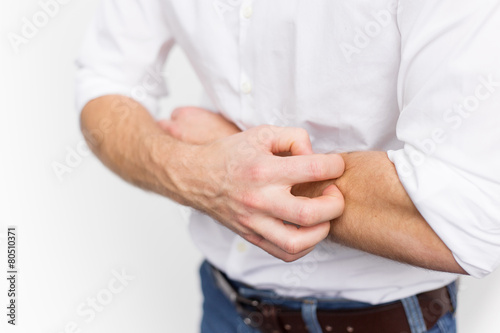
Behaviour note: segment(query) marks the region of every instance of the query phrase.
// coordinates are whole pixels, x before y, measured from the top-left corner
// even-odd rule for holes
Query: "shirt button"
[[[248,81],[244,81],[241,85],[241,90],[244,94],[248,94],[252,92],[252,84]]]
[[[245,243],[241,242],[240,242],[237,244],[237,248],[238,252],[243,253],[247,251],[247,245]]]
[[[252,6],[247,6],[243,8],[242,13],[243,17],[247,19],[251,18],[252,14],[253,14],[253,10]]]

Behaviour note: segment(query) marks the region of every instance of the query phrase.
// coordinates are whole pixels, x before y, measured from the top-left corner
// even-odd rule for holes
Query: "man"
[[[454,332],[455,282],[458,273],[484,277],[500,264],[500,156],[497,152],[500,96],[500,46],[496,39],[500,26],[500,5],[495,1],[367,0],[345,1],[169,0],[105,0],[88,34],[79,61],[77,97],[83,132],[94,153],[112,170],[131,183],[194,208],[190,226],[193,238],[208,260],[200,269],[205,300],[201,332]],[[158,98],[167,94],[165,84],[157,74],[174,43],[185,51],[212,103],[211,109],[183,108],[174,112],[171,120],[157,123],[150,114],[156,111]]]

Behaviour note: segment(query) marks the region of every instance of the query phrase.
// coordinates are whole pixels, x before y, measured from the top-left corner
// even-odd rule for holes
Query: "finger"
[[[328,236],[330,228],[330,222],[321,223],[310,227],[301,228],[297,228],[297,226],[283,223],[283,220],[269,217],[256,218],[252,225],[252,230],[285,252],[291,254],[298,254],[314,246]]]
[[[172,112],[170,116],[172,120],[176,120],[194,117],[203,117],[208,118],[213,116],[216,115],[214,112],[204,109],[198,107],[190,106],[182,106],[184,107],[179,107],[174,109]]]
[[[158,120],[158,125],[159,125],[161,129],[167,132],[168,132],[170,127],[172,124],[172,122],[168,119],[164,119],[159,121]]]
[[[301,156],[291,156],[283,158],[275,158],[273,162],[270,163],[270,169],[276,171],[271,175],[275,181],[284,185],[292,185],[338,178],[344,173],[345,165],[343,158],[337,154],[311,154],[313,155]]]
[[[179,116],[187,114],[190,110],[192,108],[188,107],[178,107],[173,110],[170,116],[170,117],[172,120],[176,120]]]
[[[314,250],[314,246],[296,254],[292,254],[288,253],[264,238],[255,234],[244,238],[248,241],[253,244],[262,249],[273,256],[286,262],[292,262],[299,259]]]
[[[342,215],[344,208],[344,199],[342,193],[335,185],[331,185],[323,191],[323,195],[315,198],[297,197],[286,191],[279,193],[274,193],[272,200],[269,198],[270,205],[268,209],[268,213],[277,218],[283,220],[302,226],[313,226],[319,223],[332,220]]]
[[[252,130],[259,143],[263,144],[274,154],[285,152],[290,152],[294,155],[303,155],[312,154],[313,152],[309,136],[306,130],[299,128],[268,126],[260,126],[253,129]]]
[[[183,141],[184,141],[183,132],[181,131],[177,125],[175,125],[173,121],[169,120],[163,120],[159,122],[160,127],[169,135],[178,140]]]

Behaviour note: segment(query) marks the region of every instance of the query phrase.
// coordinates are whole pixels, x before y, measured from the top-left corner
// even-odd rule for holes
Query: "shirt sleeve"
[[[76,106],[79,111],[91,100],[104,95],[117,94],[128,96],[143,104],[153,115],[157,110],[158,99],[168,94],[162,70],[167,56],[174,42],[166,23],[160,0],[103,0],[92,23],[84,39],[83,45],[76,62],[77,67],[76,84]]]
[[[387,152],[394,163],[401,181],[420,213],[449,248],[460,265],[472,276],[482,277],[492,272],[500,263],[500,34],[500,3],[495,0],[401,0],[398,15],[398,20],[401,36],[401,60],[398,84],[400,115],[397,126],[397,136],[404,144],[404,149]]]

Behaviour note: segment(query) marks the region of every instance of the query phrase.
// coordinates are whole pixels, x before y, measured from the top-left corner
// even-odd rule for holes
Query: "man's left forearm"
[[[346,207],[342,216],[332,221],[330,235],[331,240],[370,253],[413,265],[429,269],[456,273],[467,274],[456,262],[451,252],[420,214],[403,187],[399,179],[395,168],[385,152],[356,152],[342,155],[346,165],[345,173],[339,178],[333,181],[344,195]]]
[[[413,265],[431,269],[459,273],[465,273],[455,260],[450,251],[419,213],[400,182],[393,164],[388,158],[385,152],[369,152],[342,153],[346,166],[344,174],[338,179],[321,182],[295,185],[292,189],[294,195],[313,197],[320,196],[325,188],[331,184],[336,184],[345,198],[345,209],[342,216],[331,222],[330,237],[333,241],[377,255]],[[220,138],[240,131],[233,124],[221,116],[208,111],[194,108],[184,108],[174,113],[173,118],[164,129],[181,140],[196,143],[200,141],[218,139],[213,137],[214,132]]]

